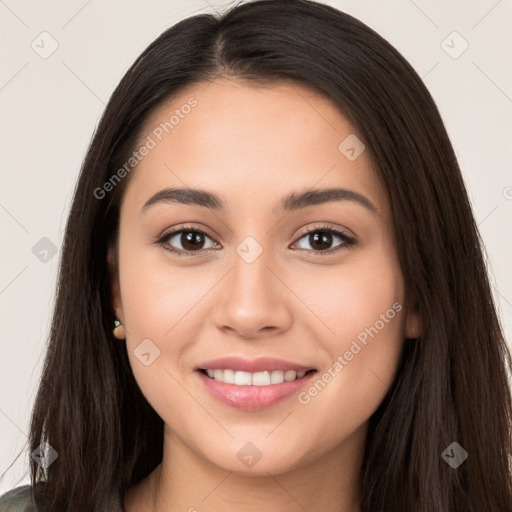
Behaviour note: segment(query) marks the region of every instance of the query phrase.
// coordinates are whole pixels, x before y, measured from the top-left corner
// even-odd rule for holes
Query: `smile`
[[[239,409],[249,411],[254,411],[267,408],[295,395],[306,385],[318,371],[314,369],[297,372],[289,370],[285,372],[277,370],[271,371],[264,371],[252,373],[243,371],[236,371],[228,369],[200,369],[195,372],[210,395],[223,404]]]

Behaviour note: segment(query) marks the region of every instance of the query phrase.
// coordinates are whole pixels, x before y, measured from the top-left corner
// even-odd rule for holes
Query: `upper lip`
[[[237,356],[228,356],[207,361],[200,364],[196,369],[230,369],[238,371],[244,371],[252,373],[268,370],[269,371],[279,370],[286,371],[292,370],[297,372],[302,371],[306,371],[314,368],[310,366],[306,366],[292,362],[270,357],[261,357],[254,359],[249,359]]]

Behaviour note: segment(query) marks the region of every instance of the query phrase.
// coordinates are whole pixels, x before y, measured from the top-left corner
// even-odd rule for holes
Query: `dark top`
[[[23,485],[25,486],[16,487],[0,497],[0,512],[38,512],[37,506],[33,503],[31,495],[31,485]],[[111,498],[105,505],[101,512],[123,512],[122,504],[119,497],[113,492]]]

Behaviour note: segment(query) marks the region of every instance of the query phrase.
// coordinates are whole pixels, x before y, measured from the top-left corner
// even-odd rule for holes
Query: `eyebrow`
[[[373,203],[365,196],[353,190],[342,188],[330,188],[326,189],[312,189],[301,192],[293,192],[287,195],[282,198],[278,209],[273,208],[273,213],[277,214],[290,212],[312,206],[332,202],[354,202],[364,207],[373,213],[377,214],[377,209]],[[226,203],[221,197],[214,193],[206,190],[190,188],[165,188],[156,193],[145,202],[141,210],[141,214],[151,207],[161,203],[174,203],[199,206],[208,208],[217,211],[226,211],[227,207]]]

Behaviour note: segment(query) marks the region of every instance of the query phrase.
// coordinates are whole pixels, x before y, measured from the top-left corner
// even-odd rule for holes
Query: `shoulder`
[[[31,491],[31,485],[23,485],[15,488],[0,496],[0,512],[41,512],[32,500]],[[112,491],[105,505],[105,512],[123,512],[123,508],[120,496],[117,491]],[[42,505],[43,510],[46,510],[46,506]],[[36,485],[40,485],[39,481]]]
[[[37,509],[32,500],[31,493],[31,485],[25,485],[23,486],[17,487],[0,496],[0,512],[37,512]]]

